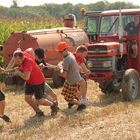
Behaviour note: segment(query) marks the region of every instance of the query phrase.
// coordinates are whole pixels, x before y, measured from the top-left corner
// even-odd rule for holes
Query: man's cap
[[[62,41],[57,44],[56,51],[63,51],[68,48],[69,48],[69,44],[63,41]]]
[[[44,50],[41,48],[36,48],[35,51],[34,51],[36,56],[40,59],[44,59]]]

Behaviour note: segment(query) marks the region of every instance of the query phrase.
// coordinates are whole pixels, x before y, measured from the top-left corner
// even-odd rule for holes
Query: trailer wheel
[[[4,78],[4,83],[7,85],[12,85],[23,86],[25,84],[25,80],[24,80],[20,77],[18,75],[14,75],[10,74],[12,75],[6,75],[5,80]]]
[[[131,101],[136,99],[139,95],[140,90],[139,85],[140,87],[139,75],[137,71],[133,69],[129,69],[125,71],[122,85],[122,94],[125,101]]]
[[[53,75],[52,76],[54,87],[58,88],[59,87],[63,86],[65,79],[61,77],[60,77],[58,73],[54,71]]]

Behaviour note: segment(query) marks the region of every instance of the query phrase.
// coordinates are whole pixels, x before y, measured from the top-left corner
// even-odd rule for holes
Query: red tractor
[[[133,100],[137,98],[140,94],[140,76],[139,78],[140,71],[140,40],[140,9],[126,9],[122,10],[113,10],[101,12],[97,12],[93,14],[89,14],[85,23],[85,28],[89,37],[90,43],[88,47],[87,67],[94,73],[89,77],[99,83],[100,87],[104,93],[113,93],[121,91],[123,96],[125,100]]]

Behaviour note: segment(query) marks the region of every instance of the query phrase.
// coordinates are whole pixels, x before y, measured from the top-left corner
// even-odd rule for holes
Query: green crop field
[[[16,20],[10,19],[2,19],[0,22],[0,44],[4,44],[3,43],[7,38],[10,34],[11,32],[22,31],[34,30],[41,29],[45,29],[50,28],[59,27],[63,26],[63,23],[61,19],[59,20],[57,20],[53,18],[49,18],[44,19],[17,19]]]
[[[23,19],[24,18],[20,19],[13,20],[15,19],[13,19],[4,18],[0,20],[0,44],[4,44],[3,43],[11,33],[11,32],[22,31],[36,30],[41,29],[45,29],[58,27],[62,27],[63,25],[63,21],[62,19],[48,18],[32,19],[25,19],[27,18]],[[82,26],[82,22],[81,21],[77,23],[79,24],[77,25]]]

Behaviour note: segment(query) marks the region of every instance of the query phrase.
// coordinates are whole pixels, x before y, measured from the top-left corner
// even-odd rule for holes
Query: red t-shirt
[[[45,80],[45,78],[39,67],[34,60],[29,57],[28,58],[26,54],[24,57],[23,63],[21,65],[21,71],[24,72],[31,72],[29,80],[26,82],[32,85],[37,85],[42,84]]]
[[[73,53],[73,55],[74,55],[76,60],[79,66],[81,63],[84,63],[84,59],[76,55],[76,53]]]

